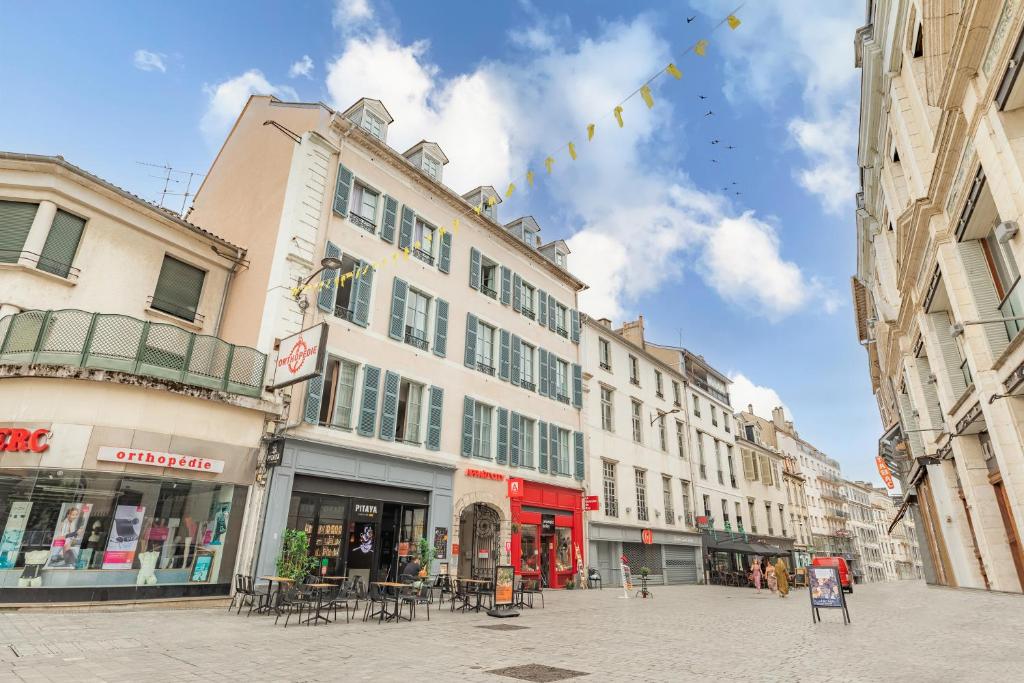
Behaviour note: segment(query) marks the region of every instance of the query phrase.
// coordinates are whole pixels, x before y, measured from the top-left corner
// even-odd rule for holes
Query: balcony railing
[[[407,329],[404,338],[405,343],[409,344],[421,350],[427,351],[429,347],[428,340],[418,335],[411,329]]]
[[[536,319],[535,318],[535,312],[529,308],[524,307],[520,310],[524,316],[532,320]]]
[[[376,226],[374,222],[354,212],[349,212],[349,218],[352,223],[372,234],[375,234],[376,230]]]
[[[124,315],[91,313],[72,309],[51,311],[32,310],[0,318],[0,364],[68,366],[115,371],[158,378],[230,393],[256,397],[261,396],[266,366],[266,355],[252,348],[230,344],[216,337],[192,333],[175,325],[144,321]]]
[[[434,265],[434,257],[428,252],[421,249],[414,249],[413,254],[416,258],[430,265]]]
[[[479,360],[477,362],[477,369],[480,371],[492,376],[495,374],[495,368],[494,366]]]
[[[525,389],[529,391],[536,391],[536,386],[533,382],[523,379],[520,382],[520,386]]]
[[[16,264],[20,261],[33,264],[39,270],[73,281],[78,279],[81,270],[70,265],[33,252],[12,250],[0,250],[0,263]]]
[[[1024,287],[1018,279],[1004,299],[999,308],[1000,314],[1002,318],[1020,317],[1024,316]],[[1024,328],[1024,320],[1006,320],[1004,323],[1007,333],[1008,338],[1011,342]]]
[[[691,374],[690,375],[690,379],[694,384],[720,401],[729,405],[730,399],[728,394],[710,386],[707,382]]]
[[[196,312],[193,308],[179,305],[174,302],[158,298],[150,295],[147,299],[147,304],[151,309],[165,313],[200,326],[204,323],[204,316]]]
[[[498,294],[497,291],[487,284],[481,283],[480,291],[484,294],[496,300]]]

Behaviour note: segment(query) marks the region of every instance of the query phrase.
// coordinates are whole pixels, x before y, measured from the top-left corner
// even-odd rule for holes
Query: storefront
[[[512,522],[511,553],[518,572],[526,579],[538,579],[544,587],[560,588],[575,577],[578,559],[586,566],[583,550],[583,527],[582,492],[578,489],[571,489],[514,478],[510,482],[509,491],[519,487],[509,498]]]
[[[700,557],[701,539],[700,534],[659,530],[652,530],[649,543],[644,543],[643,529],[617,525],[590,523],[588,537],[590,544],[592,565],[599,570],[606,585],[622,586],[622,578],[620,557],[625,556],[633,576],[638,576],[642,567],[650,569],[649,581],[671,585],[700,583],[702,577]]]
[[[705,552],[705,567],[710,582],[715,583],[727,582],[730,575],[737,574],[743,577],[747,575],[756,559],[763,559],[774,563],[780,556],[791,569],[797,566],[793,556],[792,539],[758,536],[741,532],[729,532],[709,530],[704,532]]]

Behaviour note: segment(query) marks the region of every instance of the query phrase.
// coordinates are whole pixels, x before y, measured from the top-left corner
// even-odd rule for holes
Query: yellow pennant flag
[[[454,217],[453,222],[453,226],[452,230],[453,234],[457,234],[459,226],[459,219]]]
[[[493,207],[497,202],[497,197],[493,196],[489,196],[487,199],[487,206],[489,207]]]
[[[361,277],[365,276],[370,269],[370,265],[366,265],[362,270],[360,276],[361,274]]]
[[[574,143],[570,142],[568,144],[568,150],[570,155],[573,160],[577,160],[577,156],[575,148]]]
[[[443,225],[439,229],[439,236],[442,237],[446,234],[447,230]]]
[[[515,190],[515,184],[510,182],[507,190],[505,194],[506,198],[510,198]]]
[[[398,255],[398,254],[399,253],[395,252],[392,257],[392,262],[397,261]]]
[[[404,257],[407,261],[410,255],[410,251],[408,247],[407,247],[403,249]]]
[[[707,47],[708,45],[708,41],[703,39],[698,41],[694,47],[694,52],[699,56],[705,56]]]
[[[735,15],[729,15],[727,18],[727,22],[730,28],[734,30],[740,26],[741,22]]]
[[[646,104],[649,108],[653,108],[654,102],[651,92],[650,87],[645,85],[640,88],[640,94]]]
[[[526,174],[526,178],[529,185],[532,189],[534,182],[534,174],[532,170],[528,170]]]
[[[588,142],[592,140],[594,136],[595,130],[595,124],[592,123],[587,125],[587,138]]]
[[[621,106],[616,106],[614,110],[614,114],[620,128],[624,126],[622,115],[623,109]]]
[[[674,63],[670,63],[666,68],[666,72],[673,76],[677,80],[681,79],[682,73]]]
[[[482,212],[483,204],[481,203],[474,207],[474,212],[478,215]]]
[[[551,174],[554,161],[555,161],[553,157],[550,156],[545,159],[545,166],[548,174]]]

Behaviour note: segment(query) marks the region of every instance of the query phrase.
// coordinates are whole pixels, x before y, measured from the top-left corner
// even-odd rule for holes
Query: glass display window
[[[520,571],[524,573],[535,573],[540,571],[540,549],[538,543],[538,527],[535,525],[522,525],[521,530],[521,564]]]
[[[556,571],[562,572],[573,571],[572,560],[572,531],[568,528],[556,528]]]

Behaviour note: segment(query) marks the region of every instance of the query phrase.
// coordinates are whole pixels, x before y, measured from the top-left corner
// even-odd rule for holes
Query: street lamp
[[[657,421],[664,418],[669,415],[682,412],[680,408],[674,408],[670,411],[666,412],[659,412],[657,416],[653,417],[650,422],[651,427]]]
[[[299,299],[305,288],[314,278],[325,270],[333,270],[340,269],[343,265],[341,260],[335,257],[324,257],[320,263],[320,268],[311,274],[295,288],[294,298],[298,303],[300,309],[305,310],[308,306],[308,301],[304,298]]]

